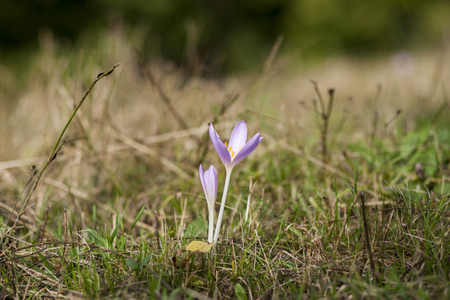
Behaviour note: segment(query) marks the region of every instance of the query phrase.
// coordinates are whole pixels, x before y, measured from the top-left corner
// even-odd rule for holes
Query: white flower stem
[[[218,239],[219,234],[224,211],[227,194],[228,189],[232,171],[232,169],[228,170],[226,170],[226,178],[223,192],[221,204],[217,221],[217,223],[214,236],[214,244],[216,244]]]
[[[214,231],[213,233],[214,227],[214,204],[216,203],[209,203],[208,207],[209,211],[209,221],[208,238],[208,242],[211,243],[213,242],[213,237]]]
[[[249,194],[248,197],[247,202],[247,206],[245,214],[245,223],[247,223],[249,212],[250,204],[250,200],[251,194]]]

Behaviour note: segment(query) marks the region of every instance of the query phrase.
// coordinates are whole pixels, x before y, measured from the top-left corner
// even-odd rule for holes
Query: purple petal
[[[226,147],[215,130],[212,124],[210,124],[209,131],[210,138],[212,142],[215,149],[226,168],[231,165],[231,157]]]
[[[264,138],[260,137],[260,133],[257,133],[256,135],[251,138],[248,142],[237,154],[233,160],[232,165],[234,166],[250,154],[257,146],[261,141]]]
[[[215,202],[217,197],[217,185],[218,187],[217,180],[217,172],[214,166],[212,164],[209,169],[205,172],[205,182],[207,195],[207,199],[210,204],[214,205]]]
[[[208,170],[204,171],[202,165],[200,165],[199,170],[200,178],[202,185],[206,198],[208,205],[214,205],[215,202],[217,197],[217,189],[218,185],[217,172],[214,166],[212,164]]]
[[[238,152],[243,148],[246,143],[247,139],[247,126],[245,122],[244,121],[240,121],[234,128],[231,134],[228,147],[232,147],[231,148],[234,154]]]
[[[202,165],[200,163],[199,170],[199,175],[203,189],[205,193],[206,196],[207,192],[206,188],[205,183],[204,173]]]

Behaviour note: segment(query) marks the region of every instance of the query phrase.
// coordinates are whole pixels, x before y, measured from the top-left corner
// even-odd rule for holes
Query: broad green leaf
[[[243,287],[238,283],[236,283],[234,288],[235,290],[235,294],[238,300],[247,300],[247,295]]]
[[[125,260],[126,265],[132,269],[134,271],[139,270],[139,263],[133,259],[129,259]]]
[[[208,229],[208,225],[206,221],[202,218],[198,218],[189,223],[186,227],[186,229],[184,233],[185,237],[192,237],[194,238],[202,234],[206,233]]]

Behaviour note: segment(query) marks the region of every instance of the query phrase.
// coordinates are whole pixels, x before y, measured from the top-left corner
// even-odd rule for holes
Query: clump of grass
[[[300,92],[276,72],[271,86],[265,71],[264,87],[241,80],[239,85],[232,78],[222,83],[198,78],[183,78],[182,73],[162,65],[150,64],[154,85],[138,70],[139,60],[124,36],[115,36],[116,43],[101,39],[96,46],[102,59],[76,62],[71,58],[83,56],[80,52],[42,53],[47,66],[29,71],[51,80],[44,86],[41,76],[31,80],[27,91],[0,91],[21,100],[8,106],[7,129],[20,122],[25,124],[12,132],[21,140],[1,149],[0,180],[0,293],[8,298],[42,297],[125,298],[233,298],[244,299],[273,298],[445,298],[449,296],[450,254],[450,184],[449,180],[450,140],[448,99],[435,96],[435,100],[419,118],[415,106],[405,104],[404,89],[412,90],[411,85],[388,87],[377,95],[378,102],[354,94],[365,90],[360,85],[367,73],[350,83],[328,80],[335,69],[329,67],[318,82],[336,87],[339,92],[334,96],[333,111],[325,109],[326,122],[316,129],[308,107],[298,105],[298,99],[314,97],[314,90],[303,76],[305,91]],[[191,240],[207,238],[207,211],[195,171],[200,160],[218,161],[214,153],[207,151],[207,123],[211,121],[222,131],[229,131],[238,119],[244,119],[265,138],[250,160],[244,161],[232,180],[220,238],[214,255],[209,256],[181,251]],[[66,123],[89,78],[101,69],[106,56],[120,62],[122,66],[93,90],[65,133],[65,144],[42,176],[31,196],[14,207],[30,177],[31,164],[43,164]],[[374,128],[370,118],[376,108],[379,112],[377,124],[389,124]],[[396,91],[403,96],[393,105],[387,105]],[[161,101],[161,89],[170,102],[170,107]],[[249,218],[243,213],[249,197]],[[355,65],[342,66],[338,67],[354,70]],[[34,94],[38,105],[28,99]],[[347,118],[345,124],[340,123],[342,114]],[[32,126],[48,130],[33,131]],[[183,121],[177,120],[173,108]],[[423,169],[417,174],[417,163]]]

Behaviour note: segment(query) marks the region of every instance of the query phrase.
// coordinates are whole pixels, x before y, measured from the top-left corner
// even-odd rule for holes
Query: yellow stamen
[[[234,155],[231,145],[227,150],[230,152],[232,157],[234,157]]]

